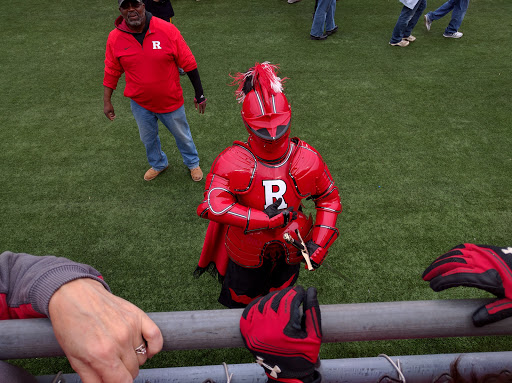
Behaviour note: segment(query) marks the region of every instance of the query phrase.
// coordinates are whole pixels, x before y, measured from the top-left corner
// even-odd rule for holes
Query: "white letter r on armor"
[[[279,209],[286,209],[288,206],[283,197],[286,192],[286,183],[282,180],[262,180],[265,196],[265,204],[264,208],[266,208],[273,203],[276,199],[283,198],[282,202],[278,208]]]

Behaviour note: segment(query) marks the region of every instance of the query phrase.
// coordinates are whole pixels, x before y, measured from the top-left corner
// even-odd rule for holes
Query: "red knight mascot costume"
[[[339,235],[336,226],[337,216],[342,209],[338,192],[330,173],[320,154],[311,146],[297,138],[290,138],[291,110],[282,88],[282,81],[276,74],[278,67],[266,62],[257,64],[246,73],[236,73],[233,84],[239,85],[236,93],[238,101],[242,103],[242,118],[249,135],[247,142],[236,141],[216,158],[207,177],[203,201],[196,210],[199,216],[210,220],[202,252],[195,275],[199,276],[206,270],[219,274],[222,286],[219,302],[230,308],[243,308],[254,299],[271,291],[283,289],[296,283],[302,258],[301,250],[282,239],[286,232],[298,241],[298,232],[305,243],[314,269],[320,267],[327,254],[328,249]],[[316,212],[314,221],[303,213],[301,201],[305,198],[310,198],[314,201]]]

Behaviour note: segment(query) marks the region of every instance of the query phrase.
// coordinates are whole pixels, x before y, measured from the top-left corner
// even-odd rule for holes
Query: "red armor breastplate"
[[[248,190],[237,193],[238,202],[243,205],[261,210],[263,210],[278,199],[283,197],[283,203],[278,207],[280,210],[293,206],[296,210],[300,207],[301,198],[297,193],[292,179],[289,174],[290,170],[290,158],[296,146],[293,143],[289,148],[288,152],[283,160],[276,164],[271,164],[256,160],[254,173],[250,184]]]
[[[234,226],[229,227],[226,237],[226,247],[230,258],[235,262],[246,267],[260,267],[267,249],[272,245],[281,246],[286,258],[287,263],[292,264],[300,263],[302,257],[298,250],[284,241],[283,234],[298,229],[305,240],[311,237],[312,218],[306,216],[299,210],[298,219],[290,223],[286,227],[270,230],[260,230],[244,233],[244,229]],[[293,206],[296,211],[301,207],[301,199],[296,191],[293,180],[290,176],[290,159],[297,146],[292,142],[285,157],[278,163],[269,164],[256,159],[254,172],[247,190],[236,194],[238,202],[242,205],[262,210],[280,198],[284,199],[278,209],[285,209]]]
[[[335,226],[336,217],[341,210],[338,193],[327,168],[316,150],[298,139],[291,139],[288,150],[279,162],[265,162],[254,155],[247,144],[238,142],[221,153],[216,159],[206,180],[205,197],[197,210],[198,215],[229,226],[225,239],[226,248],[230,259],[243,267],[260,267],[269,248],[281,247],[289,264],[299,263],[302,259],[300,251],[284,241],[283,234],[298,229],[304,241],[313,240],[320,246],[327,247],[335,240],[337,233]],[[278,209],[294,208],[298,213],[298,218],[286,226],[273,229],[267,228],[268,220],[263,210],[280,198],[284,199]],[[315,203],[316,215],[314,227],[311,216],[307,217],[301,211],[301,199],[311,196]]]

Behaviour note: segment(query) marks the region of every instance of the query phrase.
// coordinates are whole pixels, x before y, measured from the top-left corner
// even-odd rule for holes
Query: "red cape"
[[[225,276],[228,263],[228,257],[225,245],[225,239],[227,230],[229,225],[218,223],[210,220],[207,230],[202,250],[196,271],[200,276],[204,271],[217,272],[221,277]]]

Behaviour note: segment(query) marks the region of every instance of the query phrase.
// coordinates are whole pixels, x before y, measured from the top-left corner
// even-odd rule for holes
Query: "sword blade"
[[[349,278],[340,272],[335,268],[327,262],[324,260],[325,261],[321,264],[325,266],[326,266],[328,270],[329,270],[335,274],[339,277],[347,282],[352,283],[354,282]]]

